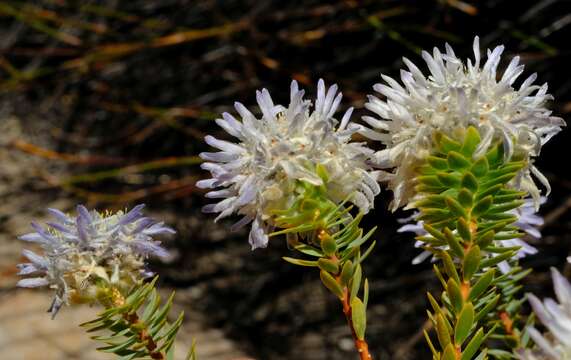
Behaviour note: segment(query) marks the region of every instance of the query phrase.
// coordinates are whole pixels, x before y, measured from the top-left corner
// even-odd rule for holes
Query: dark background
[[[354,357],[350,336],[337,301],[322,289],[316,273],[286,264],[279,258],[289,253],[284,243],[274,240],[269,248],[250,252],[246,232],[228,234],[229,221],[213,225],[213,217],[200,214],[200,207],[206,203],[194,182],[208,175],[199,168],[196,154],[206,149],[202,139],[208,133],[224,136],[213,121],[222,111],[231,111],[234,100],[254,109],[256,89],[267,87],[276,102],[287,102],[291,78],[297,79],[313,98],[318,78],[339,85],[344,95],[342,106],[360,109],[382,73],[398,78],[404,55],[425,70],[419,51],[450,43],[460,57],[472,56],[472,37],[479,34],[482,48],[505,44],[503,67],[518,53],[526,65],[526,74],[538,73],[539,82],[548,82],[555,99],[551,106],[556,114],[566,119],[571,111],[571,84],[568,79],[571,60],[571,2],[563,0],[524,1],[394,0],[360,1],[190,1],[176,0],[120,1],[45,1],[0,1],[0,117],[17,116],[37,141],[17,140],[5,145],[0,151],[16,151],[42,158],[57,171],[40,173],[29,181],[29,189],[50,198],[69,197],[96,207],[116,207],[143,202],[176,227],[180,235],[166,244],[176,256],[167,264],[155,264],[165,284],[190,293],[187,306],[206,314],[210,325],[221,328],[248,353],[259,359],[345,359]],[[384,359],[430,359],[420,331],[425,324],[425,291],[439,289],[428,263],[413,267],[410,260],[417,254],[411,234],[396,234],[397,218],[408,214],[385,211],[392,194],[385,190],[377,200],[376,210],[367,216],[368,226],[381,225],[376,235],[379,243],[363,269],[371,282],[368,339],[373,352]],[[540,211],[547,217],[542,240],[533,242],[541,251],[523,262],[537,270],[526,280],[526,289],[546,296],[552,294],[548,270],[551,265],[563,269],[570,248],[570,222],[569,133],[565,130],[546,145],[537,164],[552,182],[553,194]],[[357,110],[354,121],[365,112]]]

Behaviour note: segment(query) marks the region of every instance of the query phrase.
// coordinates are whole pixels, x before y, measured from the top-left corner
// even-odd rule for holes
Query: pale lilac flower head
[[[428,76],[409,60],[403,59],[408,69],[400,72],[401,83],[386,75],[382,75],[385,84],[376,84],[373,89],[383,96],[384,100],[370,95],[366,108],[375,113],[377,117],[366,116],[362,119],[372,128],[362,128],[360,132],[368,138],[382,142],[387,148],[375,154],[374,159],[379,167],[388,170],[381,175],[380,180],[387,182],[394,193],[393,210],[409,204],[414,195],[414,180],[418,163],[432,151],[432,135],[438,131],[453,136],[469,126],[474,126],[479,130],[482,140],[474,155],[478,157],[484,154],[493,142],[499,141],[503,143],[506,159],[516,156],[529,163],[520,173],[514,185],[530,193],[538,206],[540,193],[532,178],[531,173],[546,187],[548,195],[550,189],[547,180],[533,165],[533,159],[539,155],[541,147],[566,124],[562,119],[551,115],[551,111],[546,108],[546,102],[553,98],[547,92],[547,84],[534,85],[537,75],[531,74],[516,89],[514,84],[525,68],[520,63],[519,55],[513,58],[501,76],[496,72],[505,46],[500,46],[488,51],[485,62],[481,57],[479,38],[475,37],[473,47],[474,59],[463,60],[457,57],[451,47],[447,44],[445,54],[435,47],[432,55],[425,51],[421,52],[430,72]]]
[[[367,161],[373,152],[363,143],[351,143],[351,136],[357,131],[357,127],[349,122],[353,108],[348,109],[339,119],[335,114],[342,98],[335,85],[327,89],[321,79],[318,83],[317,99],[312,107],[311,101],[304,99],[304,90],[300,90],[296,81],[291,82],[290,101],[288,106],[275,104],[267,90],[257,91],[256,96],[261,118],[255,116],[240,103],[235,103],[236,110],[241,118],[241,122],[227,112],[215,122],[227,132],[237,139],[236,143],[217,139],[209,135],[205,139],[207,143],[222,151],[199,154],[206,162],[201,166],[211,173],[212,178],[196,183],[199,188],[216,189],[207,193],[206,198],[223,199],[204,208],[205,212],[219,213],[216,221],[236,213],[243,217],[234,225],[234,229],[252,223],[249,240],[253,249],[267,246],[269,233],[272,227],[272,211],[277,210],[287,210],[295,198],[296,182],[303,181],[319,186],[325,185],[331,201],[339,202],[348,199],[365,213],[372,208],[375,196],[381,191],[377,183],[377,173],[371,170]],[[329,175],[327,183],[316,172],[317,165],[323,166]]]
[[[521,350],[518,357],[522,360],[571,360],[571,284],[556,269],[552,268],[552,276],[557,302],[553,299],[547,298],[543,302],[533,295],[529,293],[528,298],[536,316],[547,330],[546,334],[542,334],[534,327],[529,327],[527,330],[537,346],[537,350]]]
[[[516,215],[518,219],[514,224],[516,226],[534,239],[541,239],[541,234],[538,228],[543,224],[543,218],[536,212],[533,200],[528,198],[523,205],[516,209],[510,211],[511,214]],[[521,247],[513,259],[520,259],[528,255],[536,254],[538,250],[524,240],[516,237],[515,239],[496,241],[496,246],[511,247]],[[416,212],[409,217],[397,220],[404,225],[397,230],[399,232],[412,232],[419,236],[432,236],[424,229],[423,222],[416,219],[420,214]],[[424,250],[411,261],[416,265],[431,257],[432,253],[428,250]],[[507,273],[512,269],[508,261],[503,261],[497,265],[502,273]],[[415,247],[420,248],[425,248],[426,243],[418,239],[415,243]],[[542,203],[546,201],[543,196],[540,201]]]
[[[80,204],[77,208],[77,215],[73,217],[55,209],[47,209],[54,219],[43,227],[36,223],[31,223],[35,232],[20,236],[21,240],[37,244],[43,250],[41,255],[25,248],[23,254],[30,262],[18,265],[20,270],[19,275],[27,276],[16,284],[21,287],[33,287],[48,286],[56,291],[55,299],[49,310],[54,316],[61,306],[71,300],[80,301],[93,296],[95,282],[102,280],[116,286],[128,286],[152,274],[145,269],[145,260],[151,256],[164,257],[169,254],[153,237],[166,234],[173,234],[174,230],[143,215],[143,205],[138,205],[128,212],[119,211],[114,213],[108,212],[101,213],[88,210]]]

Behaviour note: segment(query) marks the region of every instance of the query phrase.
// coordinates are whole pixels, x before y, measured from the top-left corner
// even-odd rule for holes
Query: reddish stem
[[[343,311],[347,320],[349,326],[351,330],[354,343],[360,357],[360,360],[371,360],[373,359],[369,351],[367,342],[358,338],[353,325],[352,316],[352,309],[350,305],[350,295],[349,290],[345,287],[343,299],[341,299],[343,307]]]

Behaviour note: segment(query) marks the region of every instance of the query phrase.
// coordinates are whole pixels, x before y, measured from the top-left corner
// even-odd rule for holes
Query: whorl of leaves
[[[174,344],[177,333],[182,324],[184,315],[182,311],[174,322],[168,322],[168,316],[171,309],[174,293],[162,305],[160,296],[155,288],[156,277],[152,282],[144,284],[134,290],[129,296],[124,299],[113,289],[104,289],[100,295],[101,302],[108,305],[106,310],[98,315],[97,319],[81,324],[88,332],[108,332],[103,335],[94,336],[91,338],[106,345],[97,349],[100,351],[115,354],[122,360],[139,359],[159,359],[174,360]],[[186,360],[195,360],[194,345],[186,355]]]
[[[500,359],[513,358],[510,350],[528,341],[519,329],[521,324],[519,312],[522,301],[518,282],[528,273],[515,265],[510,273],[503,275],[497,274],[497,264],[506,260],[517,266],[517,261],[512,260],[520,247],[501,247],[501,241],[516,238],[524,235],[513,224],[517,218],[508,212],[522,205],[523,193],[513,189],[508,184],[526,163],[513,159],[506,162],[501,144],[494,145],[483,157],[474,158],[473,155],[480,141],[479,132],[471,126],[463,135],[463,139],[458,141],[440,133],[435,136],[436,152],[427,158],[426,163],[419,168],[416,189],[421,199],[415,203],[421,214],[418,220],[423,220],[429,236],[419,237],[442,263],[433,267],[444,289],[439,300],[429,293],[429,299],[433,309],[428,315],[434,323],[440,348],[435,347],[427,332],[425,335],[435,359],[480,359],[489,356]],[[488,349],[487,338],[505,339],[506,349]]]

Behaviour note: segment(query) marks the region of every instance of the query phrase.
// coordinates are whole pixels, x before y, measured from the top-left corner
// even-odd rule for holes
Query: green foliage
[[[433,138],[437,149],[419,169],[416,189],[421,199],[414,204],[420,211],[419,219],[424,221],[426,231],[431,235],[418,238],[425,242],[425,248],[442,260],[442,266],[435,266],[435,271],[444,288],[439,302],[433,295],[428,294],[433,310],[429,315],[435,325],[439,348],[434,345],[429,336],[425,334],[435,359],[467,359],[492,357],[501,358],[506,351],[500,349],[486,350],[486,338],[503,339],[510,349],[519,345],[520,330],[515,326],[519,320],[518,314],[521,303],[518,282],[528,273],[515,266],[510,274],[498,276],[495,267],[502,261],[512,259],[520,248],[499,246],[501,242],[521,235],[513,225],[516,217],[507,212],[522,205],[522,193],[511,188],[508,184],[525,164],[516,160],[505,161],[502,146],[494,143],[485,155],[474,159],[474,153],[480,142],[480,136],[475,128],[469,127],[459,141],[440,133]]]
[[[346,202],[336,204],[328,198],[325,186],[316,186],[300,180],[296,190],[298,195],[290,208],[284,211],[276,211],[274,221],[281,230],[274,232],[271,236],[288,234],[288,243],[291,248],[308,257],[304,259],[300,258],[284,257],[286,261],[299,266],[317,267],[320,272],[320,277],[322,284],[343,303],[344,312],[351,324],[357,339],[363,340],[365,336],[366,322],[366,310],[368,299],[368,284],[367,279],[363,279],[361,264],[371,252],[375,244],[373,240],[362,253],[361,248],[371,237],[376,229],[374,228],[366,233],[358,226],[364,214],[360,213],[354,216],[350,213],[352,206],[345,206]],[[323,167],[318,166],[316,171],[325,183],[329,176]]]
[[[174,342],[183,320],[182,312],[173,323],[168,321],[168,316],[171,309],[174,293],[162,305],[160,296],[154,286],[157,278],[152,281],[137,287],[125,298],[117,289],[102,286],[99,290],[98,297],[100,301],[107,309],[98,315],[97,319],[81,324],[88,332],[107,332],[103,335],[93,336],[92,339],[102,342],[106,345],[97,349],[101,351],[114,354],[122,360],[139,359],[159,359],[174,360]],[[195,360],[194,343],[186,358],[188,360]]]

